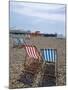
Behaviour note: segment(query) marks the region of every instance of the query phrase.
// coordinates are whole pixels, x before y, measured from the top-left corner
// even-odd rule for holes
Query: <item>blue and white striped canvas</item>
[[[49,48],[47,49],[41,49],[41,51],[43,59],[49,62],[55,62],[57,58],[57,53],[56,49]]]
[[[14,38],[14,45],[20,45],[24,44],[24,42],[23,38]]]

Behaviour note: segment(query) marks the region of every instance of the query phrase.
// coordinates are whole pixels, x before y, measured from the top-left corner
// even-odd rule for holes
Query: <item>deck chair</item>
[[[26,84],[32,85],[36,86],[35,85],[37,85],[38,82],[36,81],[39,81],[37,77],[40,71],[42,71],[42,67],[43,61],[42,57],[40,53],[36,47],[37,46],[31,45],[23,45],[25,46],[21,46],[25,48],[26,54],[24,66],[24,71],[23,69],[24,74],[22,75],[21,76],[20,81]],[[35,83],[36,84],[34,84],[34,83]]]
[[[14,38],[13,41],[13,48],[18,48],[25,44],[24,39],[22,38]]]

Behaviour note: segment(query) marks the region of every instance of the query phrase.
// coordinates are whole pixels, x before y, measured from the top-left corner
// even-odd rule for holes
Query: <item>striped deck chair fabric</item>
[[[12,39],[14,40],[14,45],[18,45],[19,43],[17,38]]]
[[[55,49],[49,48],[47,49],[41,49],[41,52],[44,60],[51,62],[55,62],[57,58],[57,50]]]
[[[19,38],[15,38],[13,39],[14,41],[14,46],[17,45],[15,46],[21,45],[25,44],[24,43],[23,39]]]
[[[38,59],[39,60],[41,58],[40,54],[35,46],[29,45],[25,45],[25,47],[27,54],[30,58]]]

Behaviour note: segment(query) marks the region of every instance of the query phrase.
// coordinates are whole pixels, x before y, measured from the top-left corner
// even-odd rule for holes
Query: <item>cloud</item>
[[[33,9],[37,9],[36,10],[38,9],[45,10],[53,10],[65,7],[65,5],[55,4],[47,4],[35,3],[31,3],[19,2],[11,2],[11,5],[15,7],[15,6],[18,7],[23,7],[21,6],[28,7]]]
[[[11,8],[11,12],[21,14],[19,15],[24,15],[28,16],[32,17],[30,16],[35,17],[46,20],[50,20],[61,21],[65,21],[65,5],[49,4],[45,4],[31,3],[26,3],[22,2],[24,3],[20,2],[12,2],[10,3],[11,7],[10,5]]]

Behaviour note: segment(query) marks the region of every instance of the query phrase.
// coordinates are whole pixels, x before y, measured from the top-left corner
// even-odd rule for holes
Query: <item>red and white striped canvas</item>
[[[26,51],[28,55],[30,58],[39,59],[40,56],[37,49],[36,48],[36,47],[29,45],[25,45]]]

